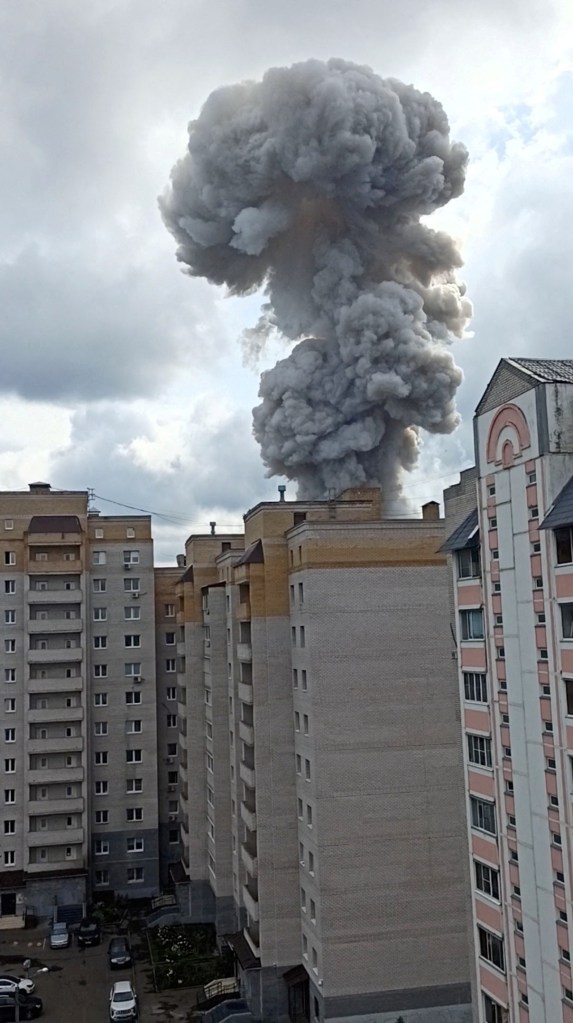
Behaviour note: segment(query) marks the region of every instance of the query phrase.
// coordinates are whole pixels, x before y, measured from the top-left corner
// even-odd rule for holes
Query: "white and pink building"
[[[573,1023],[573,980],[571,961],[573,818],[573,361],[502,359],[478,406],[475,418],[476,468],[463,473],[460,484],[444,493],[453,571],[455,651],[459,672],[473,912],[477,1017],[480,1023]]]

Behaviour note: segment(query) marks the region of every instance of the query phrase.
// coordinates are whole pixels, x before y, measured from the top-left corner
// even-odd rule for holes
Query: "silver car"
[[[54,922],[51,929],[49,941],[50,947],[52,949],[66,948],[70,945],[71,939],[71,935],[66,922]]]

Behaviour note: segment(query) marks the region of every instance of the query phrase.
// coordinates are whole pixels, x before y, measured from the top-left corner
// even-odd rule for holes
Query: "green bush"
[[[233,957],[228,949],[222,955],[217,951],[215,927],[211,925],[168,925],[148,931],[153,960],[155,983],[157,990],[168,988],[204,986],[212,980],[231,975],[233,971]]]

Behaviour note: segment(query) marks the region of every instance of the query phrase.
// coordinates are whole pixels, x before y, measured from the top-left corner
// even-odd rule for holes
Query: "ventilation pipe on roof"
[[[279,499],[280,502],[284,502],[285,500],[286,485],[282,484],[278,485]]]
[[[209,523],[210,527],[210,531],[211,535],[215,536],[216,526],[216,521],[212,521]]]

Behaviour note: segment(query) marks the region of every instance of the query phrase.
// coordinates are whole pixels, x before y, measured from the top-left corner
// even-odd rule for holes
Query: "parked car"
[[[0,994],[0,1023],[15,1023],[17,1016],[17,1011],[19,1008],[19,1019],[23,1021],[34,1019],[41,1015],[43,1008],[42,1000],[36,996],[19,992],[18,995],[14,994]],[[17,1008],[16,1001],[18,997],[19,1004]]]
[[[35,990],[35,985],[33,981],[26,978],[5,974],[7,975],[0,975],[0,994],[13,993],[17,990],[30,994]]]
[[[130,945],[126,937],[122,936],[118,936],[111,939],[108,949],[108,956],[110,968],[119,968],[131,966],[132,962],[132,954]]]
[[[54,922],[51,929],[49,941],[50,948],[53,949],[67,948],[70,944],[71,940],[71,935],[66,922]]]
[[[136,1020],[138,1016],[138,1012],[137,997],[130,981],[117,981],[112,987],[110,993],[110,1021],[131,1020]]]
[[[81,948],[98,945],[101,941],[101,929],[99,924],[94,918],[83,918],[79,926],[77,932],[77,945]]]

